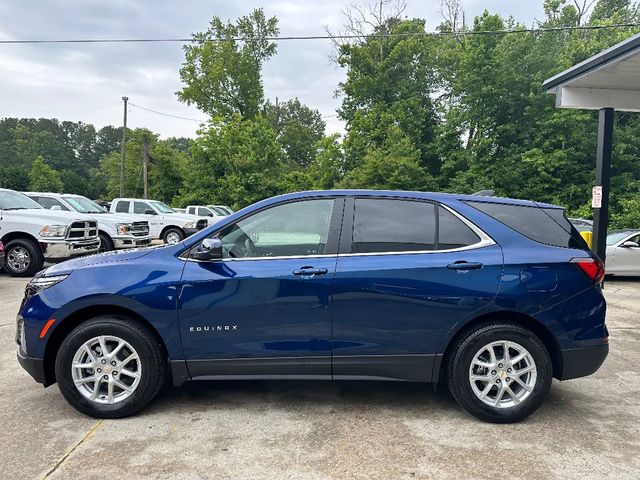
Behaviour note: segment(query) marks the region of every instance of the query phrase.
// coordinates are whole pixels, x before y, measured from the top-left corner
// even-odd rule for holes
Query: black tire
[[[449,389],[457,403],[468,412],[481,420],[494,423],[511,423],[520,421],[529,416],[539,408],[549,391],[553,375],[553,366],[547,349],[537,336],[530,331],[516,324],[502,323],[497,322],[481,325],[471,329],[459,338],[453,346],[452,353],[447,361],[447,378]],[[475,355],[484,346],[497,341],[508,341],[517,343],[527,350],[535,362],[537,377],[530,394],[517,405],[509,407],[505,406],[501,408],[489,406],[480,399],[473,391],[470,379],[470,367]]]
[[[11,277],[32,277],[39,271],[42,269],[44,262],[44,257],[40,246],[35,242],[29,239],[16,239],[8,242],[5,246],[5,259],[4,268]],[[11,265],[10,258],[14,251],[26,252],[29,258],[29,263],[26,269],[15,268]]]
[[[185,237],[184,233],[181,229],[177,228],[168,228],[163,234],[163,241],[165,244],[169,244],[168,237],[172,234],[176,234],[178,237],[181,242]],[[178,242],[173,242],[176,243]]]
[[[166,377],[166,361],[162,347],[155,336],[144,326],[127,318],[115,316],[100,316],[84,322],[71,331],[62,343],[56,357],[55,367],[56,379],[63,396],[71,405],[83,414],[96,418],[120,418],[129,416],[138,412],[150,403],[162,386]],[[75,354],[84,343],[99,335],[108,335],[115,336],[129,343],[138,354],[140,360],[142,372],[138,386],[129,397],[117,403],[107,404],[98,403],[83,396],[75,385],[72,376],[71,364]]]
[[[111,251],[115,250],[113,242],[109,236],[106,233],[100,232],[99,237],[101,244],[100,243],[99,253]]]

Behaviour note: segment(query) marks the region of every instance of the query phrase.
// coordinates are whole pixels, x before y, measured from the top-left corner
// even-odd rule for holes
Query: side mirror
[[[156,215],[156,212],[154,210],[150,209],[146,209],[144,212],[145,215]]]
[[[639,244],[633,241],[624,241],[620,246],[624,248],[639,248],[640,246]]]
[[[213,237],[215,238],[208,238],[204,239],[198,247],[192,254],[192,258],[197,260],[208,261],[223,259],[222,244],[221,239]]]
[[[206,214],[208,215],[206,216],[210,217],[214,217],[214,215],[210,212]]]
[[[60,211],[63,209],[58,205],[54,205],[50,207],[50,210]]]

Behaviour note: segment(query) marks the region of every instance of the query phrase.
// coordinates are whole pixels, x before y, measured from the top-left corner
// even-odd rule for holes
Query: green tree
[[[432,190],[435,185],[433,178],[425,172],[420,163],[420,151],[414,146],[409,137],[404,134],[398,126],[392,126],[387,133],[385,143],[379,147],[374,147],[365,155],[361,164],[346,174],[340,183],[341,187],[349,188],[422,190]]]
[[[217,16],[212,19],[207,31],[193,34],[193,42],[184,46],[185,60],[179,72],[181,80],[185,85],[177,94],[180,101],[196,105],[201,110],[213,117],[229,118],[237,114],[249,119],[254,117],[261,110],[264,100],[263,87],[260,74],[263,63],[276,53],[276,44],[266,38],[276,36],[279,32],[276,17],[266,18],[263,9],[255,9],[247,16],[241,17],[234,23],[229,22],[225,23]]]
[[[148,170],[149,186],[149,197],[171,203],[181,188],[189,156],[176,148],[168,141],[159,140],[157,135],[146,129],[139,128],[129,132],[127,144],[125,150],[125,169],[124,196],[142,197],[144,189],[143,182],[143,155],[146,150],[149,156]],[[120,184],[120,171],[121,153],[117,150],[103,157],[100,163],[100,173],[95,175],[97,180],[104,183],[106,191],[106,198],[113,198],[119,196]]]
[[[63,191],[64,186],[59,172],[46,164],[42,156],[38,156],[34,161],[30,172],[29,173],[29,188],[31,191],[44,192],[55,192],[59,193]]]
[[[315,145],[323,138],[326,125],[318,111],[303,104],[296,98],[277,105],[267,102],[265,108],[266,114],[278,135],[278,140],[285,152],[286,160],[291,166],[300,167],[307,167],[316,156]]]
[[[205,130],[201,131],[199,137],[194,141],[187,176],[177,203],[183,205],[194,203],[222,203],[238,208],[282,192],[281,176],[285,171],[284,154],[269,121],[260,114],[252,119],[245,119],[237,115],[226,122],[214,122]]]

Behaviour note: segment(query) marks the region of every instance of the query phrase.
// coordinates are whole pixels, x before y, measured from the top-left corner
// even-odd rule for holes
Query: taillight
[[[604,266],[602,262],[599,258],[575,258],[570,261],[577,265],[583,272],[586,275],[591,279],[597,284],[603,280],[605,274],[605,270]]]

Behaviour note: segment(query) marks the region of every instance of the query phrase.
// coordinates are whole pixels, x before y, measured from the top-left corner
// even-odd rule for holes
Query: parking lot
[[[428,385],[399,383],[351,382],[207,382],[188,384],[181,388],[167,387],[143,414],[123,420],[95,420],[81,415],[65,402],[55,385],[45,390],[33,381],[15,360],[14,321],[26,280],[0,275],[0,371],[0,431],[2,479],[113,478],[266,479],[393,478],[639,478],[640,467],[640,281],[610,280],[606,286],[611,352],[602,369],[591,377],[561,383],[556,381],[544,406],[525,422],[513,425],[487,425],[462,412],[444,388],[436,392]]]

